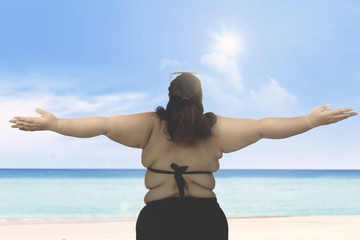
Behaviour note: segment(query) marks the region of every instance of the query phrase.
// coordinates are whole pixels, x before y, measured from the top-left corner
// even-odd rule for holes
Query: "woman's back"
[[[142,152],[142,163],[144,167],[167,171],[175,171],[171,168],[171,164],[175,163],[179,166],[188,166],[185,172],[198,171],[216,172],[219,168],[219,160],[222,156],[222,152],[216,143],[216,137],[214,136],[204,139],[199,140],[196,144],[189,146],[176,145],[173,141],[169,141],[169,135],[166,131],[167,121],[159,119],[154,113],[155,120],[152,133],[147,143]],[[158,173],[147,170],[145,177],[145,187],[150,190],[145,197],[145,203],[165,198],[179,196],[179,191],[174,176],[175,175]],[[185,196],[202,197],[216,197],[213,191],[215,184],[215,180],[213,174],[182,174],[185,181],[185,185],[184,190]]]

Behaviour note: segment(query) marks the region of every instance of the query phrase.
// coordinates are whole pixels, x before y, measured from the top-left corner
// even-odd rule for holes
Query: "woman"
[[[328,109],[328,103],[314,109],[306,116],[283,118],[268,117],[260,119],[238,118],[231,118],[209,113],[203,114],[201,81],[190,72],[184,72],[172,81],[169,88],[169,100],[166,109],[159,107],[153,112],[105,117],[97,116],[81,118],[56,118],[52,113],[39,109],[35,111],[42,116],[38,118],[28,117],[14,117],[10,122],[15,124],[11,127],[26,131],[50,130],[64,135],[76,137],[93,137],[103,134],[112,140],[124,145],[142,149],[142,165],[148,169],[145,176],[145,185],[149,190],[144,199],[146,205],[139,214],[136,225],[137,240],[172,240],[176,239],[217,240],[228,240],[228,223],[213,191],[215,184],[213,173],[219,169],[219,161],[223,153],[229,153],[239,150],[264,138],[276,139],[285,138],[302,133],[319,126],[337,122],[357,114],[351,108],[335,109]]]

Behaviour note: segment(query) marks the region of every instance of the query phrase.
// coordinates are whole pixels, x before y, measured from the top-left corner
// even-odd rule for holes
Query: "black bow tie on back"
[[[184,193],[185,181],[182,175],[182,173],[184,173],[188,167],[189,166],[180,166],[180,168],[177,164],[173,163],[172,162],[171,167],[174,171],[175,169],[175,173],[174,175],[176,183],[177,183],[178,189],[180,193],[180,197],[184,197]]]

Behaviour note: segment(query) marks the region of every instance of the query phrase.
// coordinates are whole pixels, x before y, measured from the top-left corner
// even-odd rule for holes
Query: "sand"
[[[306,216],[284,217],[228,217],[229,229],[229,239],[232,240],[297,240],[360,240],[360,216]],[[135,230],[136,218],[88,218],[74,219],[59,218],[55,219],[0,219],[0,239],[3,240],[121,240],[135,240]]]

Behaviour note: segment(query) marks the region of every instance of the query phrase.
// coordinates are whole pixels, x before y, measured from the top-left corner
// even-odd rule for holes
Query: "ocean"
[[[13,218],[33,218],[124,217],[137,217],[141,209],[145,206],[144,197],[147,191],[144,184],[145,169],[0,169],[0,219]],[[288,216],[333,215],[360,215],[360,170],[236,170],[224,169],[214,173],[216,184],[214,191],[221,207],[227,217]]]

